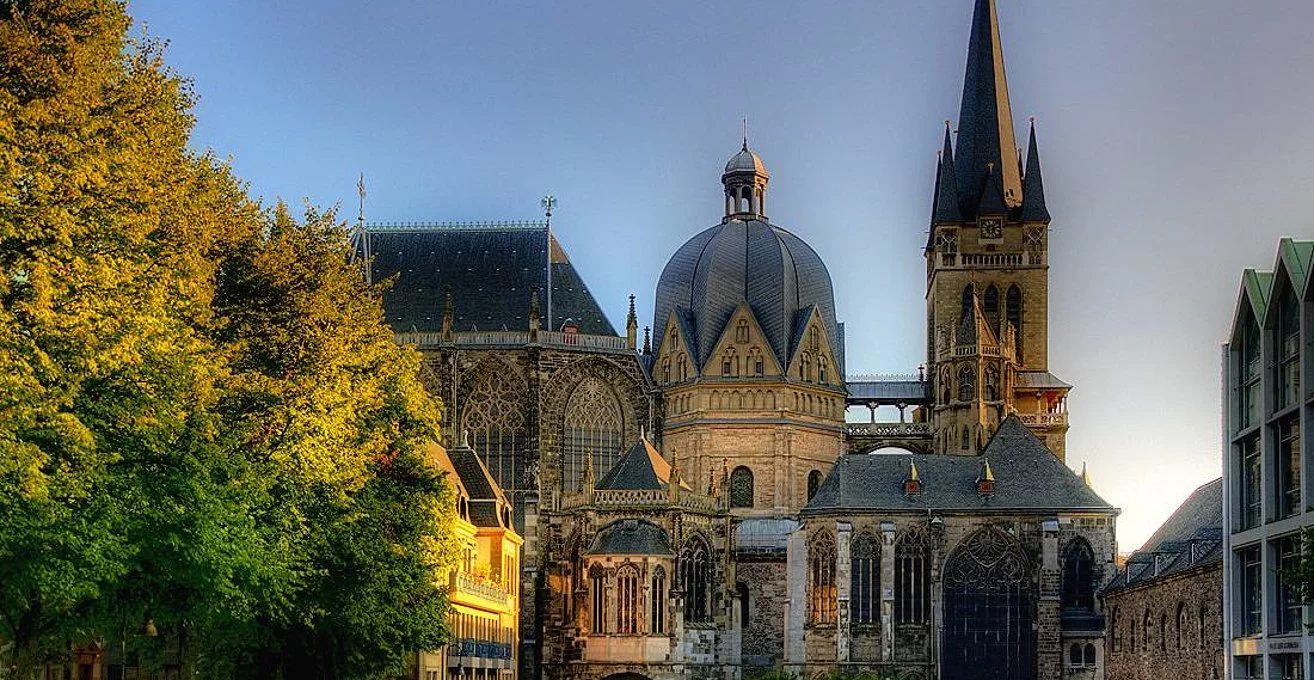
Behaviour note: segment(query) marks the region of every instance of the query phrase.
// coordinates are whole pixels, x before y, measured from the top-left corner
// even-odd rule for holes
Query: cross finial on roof
[[[747,141],[748,137],[748,117],[744,115],[743,122],[743,141],[742,150],[747,151],[748,149],[748,145]]]

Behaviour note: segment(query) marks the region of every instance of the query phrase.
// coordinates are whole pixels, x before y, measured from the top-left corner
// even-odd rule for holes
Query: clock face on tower
[[[981,239],[998,239],[1002,238],[1002,220],[998,218],[981,218],[980,225]]]

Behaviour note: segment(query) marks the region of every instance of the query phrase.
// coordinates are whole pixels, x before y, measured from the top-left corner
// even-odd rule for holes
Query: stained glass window
[[[734,469],[730,477],[730,504],[732,508],[751,508],[754,504],[754,484],[753,473],[749,468],[741,466]]]
[[[954,551],[946,562],[944,572],[944,664],[942,677],[946,680],[966,680],[984,677],[1008,678],[1012,680],[1029,680],[1035,677],[1035,632],[1032,625],[1035,614],[1030,562],[1015,540],[998,529],[983,529],[971,535]]]
[[[587,456],[592,455],[594,480],[600,480],[620,456],[623,444],[622,415],[619,402],[612,388],[598,378],[590,376],[581,381],[571,394],[564,417],[563,459],[564,463],[562,482],[565,491],[574,492],[579,490]]]
[[[836,545],[834,537],[830,532],[822,530],[815,535],[809,548],[810,623],[829,625],[836,623],[837,603],[837,595],[835,579]]]
[[[464,400],[463,429],[469,434],[469,443],[485,463],[493,477],[504,490],[510,492],[528,490],[526,475],[527,452],[524,412],[514,395],[526,393],[523,384],[503,370],[485,370],[478,375]]]
[[[851,621],[856,624],[871,624],[879,622],[880,610],[879,576],[880,572],[880,543],[876,537],[867,533],[861,533],[853,541],[851,549]]]
[[[900,623],[925,623],[929,616],[929,540],[925,533],[918,529],[911,529],[900,536],[895,546],[895,622]]]
[[[709,599],[710,592],[710,552],[705,542],[696,536],[686,541],[679,558],[678,569],[681,587],[684,592],[685,606],[685,620],[691,623],[711,623],[711,611]]]

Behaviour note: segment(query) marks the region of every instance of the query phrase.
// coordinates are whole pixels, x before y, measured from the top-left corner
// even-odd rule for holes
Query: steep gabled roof
[[[959,182],[959,197],[971,208],[975,208],[986,185],[987,167],[992,165],[1001,176],[998,181],[1001,198],[1009,208],[1021,205],[1022,189],[1014,159],[1016,147],[1001,42],[994,0],[977,0],[973,16],[958,125],[959,130],[955,166]]]
[[[461,482],[469,495],[470,521],[477,526],[510,528],[509,517],[510,504],[480,457],[473,449],[462,446],[449,449],[447,455]]]
[[[1129,556],[1126,566],[1102,590],[1107,593],[1129,587],[1142,585],[1204,565],[1220,564],[1222,556],[1222,524],[1223,486],[1220,478],[1197,488],[1136,552]]]
[[[802,514],[841,511],[1005,510],[1026,512],[1085,511],[1116,512],[1114,508],[1083,483],[1077,474],[1065,466],[1016,416],[1010,415],[1000,426],[980,457],[943,454],[861,454],[841,456]],[[916,465],[921,483],[920,494],[905,495],[904,483],[911,465]],[[988,494],[980,493],[977,482],[987,461],[995,478],[994,491]]]
[[[358,239],[358,254],[363,255],[366,242],[372,259],[371,276],[377,282],[396,276],[394,284],[382,294],[386,320],[396,332],[441,330],[444,294],[450,290],[454,303],[454,331],[526,330],[528,326],[528,309],[535,290],[542,302],[544,327],[555,331],[568,317],[577,323],[581,333],[613,336],[617,333],[544,222],[477,225],[366,226],[366,237]]]
[[[595,488],[599,490],[665,490],[669,485],[671,467],[646,438],[637,440],[597,484]],[[681,479],[681,488],[689,490],[689,486]]]

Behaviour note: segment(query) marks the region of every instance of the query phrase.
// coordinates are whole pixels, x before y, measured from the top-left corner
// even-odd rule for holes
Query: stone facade
[[[1222,629],[1222,561],[1217,560],[1151,583],[1106,594],[1103,599],[1109,622],[1104,646],[1107,651],[1104,677],[1108,680],[1160,680],[1167,678],[1218,680],[1224,677],[1224,657]]]

